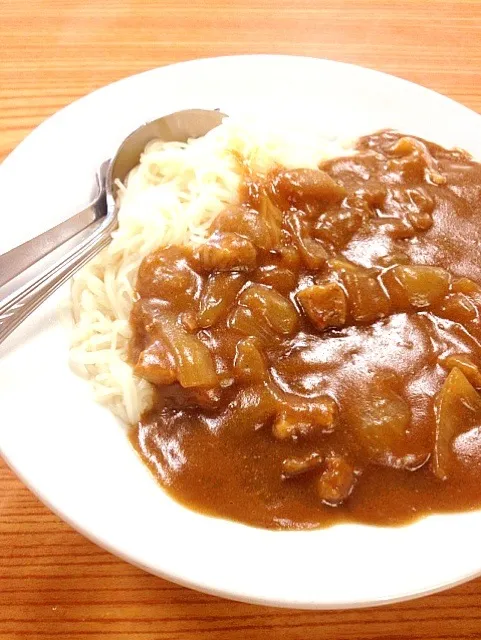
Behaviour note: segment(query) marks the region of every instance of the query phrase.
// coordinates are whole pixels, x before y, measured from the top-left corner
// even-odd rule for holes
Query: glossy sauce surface
[[[397,525],[430,512],[478,508],[481,504],[481,372],[480,320],[481,280],[479,205],[481,201],[481,167],[462,152],[446,150],[421,140],[386,131],[359,140],[357,155],[328,161],[318,170],[273,171],[263,182],[246,173],[240,204],[220,213],[205,244],[196,249],[169,247],[147,256],[139,270],[130,355],[136,373],[156,385],[155,403],[134,431],[133,442],[169,494],[196,510],[260,526],[275,528],[312,528],[346,520]]]

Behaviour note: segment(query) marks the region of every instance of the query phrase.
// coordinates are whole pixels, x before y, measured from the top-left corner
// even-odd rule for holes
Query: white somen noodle
[[[92,381],[96,399],[105,404],[126,423],[134,424],[152,400],[152,388],[148,382],[135,376],[126,359],[130,335],[129,316],[134,296],[137,272],[142,259],[149,253],[160,246],[202,242],[212,221],[225,206],[237,200],[240,181],[239,156],[257,173],[264,173],[276,165],[291,167],[315,167],[324,159],[346,153],[346,146],[321,134],[284,127],[269,127],[260,122],[225,119],[221,125],[202,138],[185,143],[154,141],[148,144],[137,167],[130,172],[125,184],[120,187],[119,225],[108,248],[76,275],[72,285],[72,307],[74,326],[70,358],[73,367]]]

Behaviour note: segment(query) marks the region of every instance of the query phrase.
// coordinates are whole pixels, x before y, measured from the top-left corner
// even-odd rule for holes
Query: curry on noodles
[[[481,167],[463,151],[445,149],[423,140],[387,130],[360,139],[355,155],[325,161],[316,169],[274,169],[262,180],[245,167],[239,203],[226,208],[212,222],[207,240],[198,246],[168,246],[150,253],[139,266],[128,355],[136,375],[154,385],[154,402],[135,428],[132,439],[140,454],[172,497],[199,511],[263,527],[303,529],[345,521],[398,525],[428,513],[481,507],[481,278],[480,241]]]

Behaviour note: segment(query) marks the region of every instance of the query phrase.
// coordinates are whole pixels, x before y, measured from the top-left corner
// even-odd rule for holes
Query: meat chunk
[[[418,187],[413,189],[407,189],[405,193],[408,199],[408,216],[414,227],[420,230],[425,230],[431,227],[433,223],[432,215],[435,205],[433,198],[429,194],[424,187]]]
[[[329,433],[333,431],[337,419],[338,411],[337,406],[334,400],[328,396],[319,396],[318,398],[299,401],[294,400],[287,405],[278,413],[273,425],[272,430],[274,437],[279,440],[296,440],[300,437],[318,436],[321,433]]]
[[[172,356],[160,341],[155,341],[140,353],[138,360],[134,367],[134,374],[147,380],[153,384],[158,385],[165,385],[172,384],[176,378],[175,364]]]
[[[353,268],[343,269],[341,273],[341,279],[347,291],[349,311],[356,322],[367,323],[373,322],[388,315],[391,309],[389,300],[378,280],[369,273],[359,268]]]
[[[172,384],[159,387],[157,391],[157,396],[163,407],[168,407],[174,411],[190,409],[199,410],[199,409],[212,410],[218,407],[222,398],[222,389],[218,387],[196,387],[184,388],[177,382]]]
[[[272,432],[275,438],[279,440],[295,440],[309,430],[310,423],[300,422],[291,415],[289,415],[285,412],[281,412],[277,416],[272,428]]]
[[[347,302],[345,294],[341,287],[336,283],[329,283],[322,285],[314,285],[306,288],[298,292],[297,298],[303,310],[309,319],[316,328],[322,331],[328,328],[345,326],[347,318]]]
[[[410,182],[419,183],[423,181],[425,177],[426,163],[422,157],[416,154],[400,157],[392,158],[387,161],[386,166],[387,170],[402,176],[403,179]]]
[[[318,468],[321,464],[323,460],[322,456],[318,452],[314,452],[304,457],[290,457],[285,459],[282,464],[282,474],[283,478],[293,478]]]
[[[424,210],[415,210],[413,211],[409,211],[407,215],[409,221],[414,228],[419,231],[425,231],[432,227],[434,221],[431,212]]]
[[[338,248],[344,247],[352,237],[360,228],[366,218],[366,212],[359,208],[346,206],[345,208],[337,209],[339,208],[329,209],[320,215],[314,226],[313,234],[316,238],[329,243]]]
[[[401,167],[405,169],[403,175],[415,179],[419,176],[420,166],[422,169],[422,175],[428,182],[438,185],[442,185],[446,183],[446,177],[441,174],[438,169],[437,162],[430,153],[425,143],[415,138],[409,136],[405,136],[398,139],[391,148],[392,153],[400,158],[399,163]],[[406,167],[412,167],[416,165],[416,171],[414,174],[412,169],[406,172]]]
[[[190,387],[184,397],[187,404],[190,398],[195,405],[204,409],[214,409],[218,407],[222,398],[222,389],[219,387]]]
[[[370,223],[374,230],[381,229],[385,235],[394,240],[399,240],[408,239],[415,236],[415,229],[408,223],[401,219],[396,217],[387,216],[385,217],[372,219]]]
[[[342,456],[332,456],[326,459],[325,468],[317,483],[317,489],[319,496],[324,504],[331,506],[337,506],[346,500],[352,492],[355,481],[354,469]]]

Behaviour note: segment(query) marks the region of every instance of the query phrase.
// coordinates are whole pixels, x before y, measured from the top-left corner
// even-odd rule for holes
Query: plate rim
[[[462,583],[481,575],[481,567],[454,580],[435,585],[430,589],[411,590],[396,597],[388,597],[384,600],[329,603],[310,602],[304,601],[300,602],[290,599],[274,601],[268,597],[260,598],[221,588],[214,588],[197,581],[190,581],[183,576],[163,571],[158,568],[135,561],[126,553],[97,536],[61,510],[56,508],[42,491],[31,484],[20,469],[3,451],[3,457],[9,467],[32,493],[55,514],[88,539],[114,555],[146,571],[186,587],[209,594],[248,603],[288,608],[307,609],[328,609],[365,608],[399,602],[435,593]],[[396,79],[396,81],[420,88],[434,96],[449,102],[480,118],[479,114],[462,103],[431,89],[392,74],[350,63],[324,58],[317,58],[309,56],[268,54],[243,54],[241,55],[206,57],[183,61],[143,71],[114,81],[78,98],[47,118],[30,132],[6,157],[0,165],[0,181],[4,172],[5,165],[9,167],[23,151],[24,146],[28,145],[39,130],[43,129],[53,118],[70,110],[82,106],[83,101],[104,90],[134,78],[142,78],[169,69],[187,66],[205,65],[213,61],[224,60],[230,61],[257,58],[269,59],[281,62],[285,59],[307,60],[339,65],[366,72],[374,77]]]

